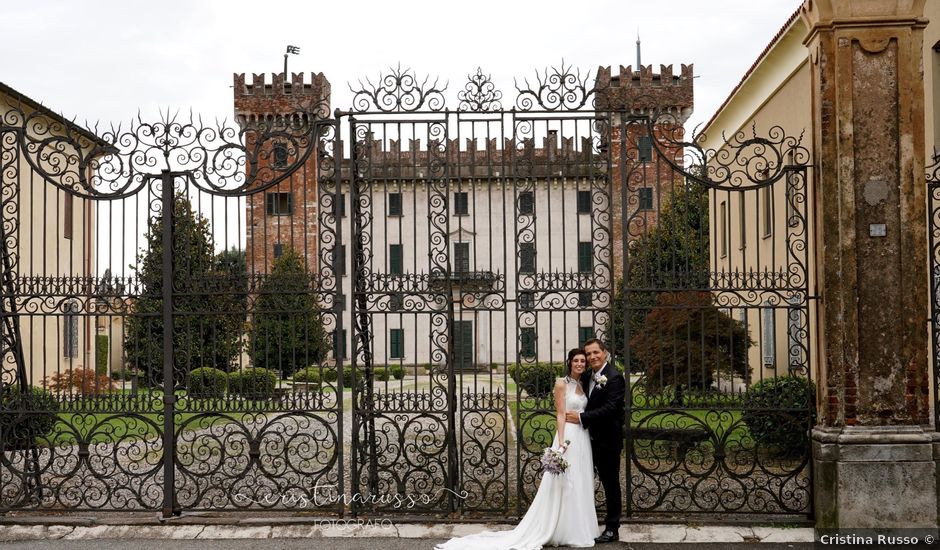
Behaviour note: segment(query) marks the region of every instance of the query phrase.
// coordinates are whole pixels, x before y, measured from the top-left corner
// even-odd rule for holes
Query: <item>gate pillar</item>
[[[928,268],[925,218],[923,45],[922,40],[924,0],[807,0],[800,10],[809,30],[806,40],[811,64],[816,172],[815,207],[818,281],[820,293],[818,391],[819,423],[813,431],[815,509],[818,528],[937,528],[936,466],[928,410]]]

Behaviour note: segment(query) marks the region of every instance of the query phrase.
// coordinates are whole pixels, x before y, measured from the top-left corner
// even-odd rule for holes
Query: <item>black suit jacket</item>
[[[626,386],[624,376],[612,365],[608,363],[599,373],[607,377],[607,383],[602,387],[595,387],[594,393],[590,394],[585,410],[580,416],[582,425],[589,431],[593,448],[600,449],[621,450],[623,446],[624,402]],[[582,376],[583,391],[588,394],[593,371],[589,369],[584,373],[589,376]]]

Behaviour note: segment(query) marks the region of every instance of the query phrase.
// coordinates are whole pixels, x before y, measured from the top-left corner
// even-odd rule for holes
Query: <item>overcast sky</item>
[[[34,0],[30,2],[4,2],[0,12],[0,81],[79,121],[127,121],[139,111],[144,118],[158,118],[158,109],[179,108],[212,117],[232,117],[232,73],[282,72],[284,50],[288,43],[300,47],[300,55],[290,57],[289,72],[323,72],[332,83],[333,107],[350,105],[347,83],[375,76],[397,63],[448,82],[448,104],[456,108],[456,95],[469,73],[481,66],[504,92],[504,107],[514,102],[513,77],[531,76],[535,69],[566,62],[593,74],[598,65],[635,65],[635,39],[640,29],[643,64],[669,64],[694,63],[696,76],[694,124],[707,120],[793,11],[802,3],[798,0],[598,0],[521,2],[513,0],[464,2],[424,1],[287,2],[278,0],[194,1],[166,0],[161,2]]]

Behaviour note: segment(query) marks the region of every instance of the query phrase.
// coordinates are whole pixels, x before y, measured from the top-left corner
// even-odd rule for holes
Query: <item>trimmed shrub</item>
[[[343,367],[343,379],[344,377],[343,384],[344,388],[352,388],[353,382],[353,369],[351,366]]]
[[[0,395],[0,440],[3,446],[3,450],[12,450],[26,448],[38,438],[49,438],[57,420],[57,413],[59,409],[58,401],[52,393],[37,387],[30,387],[26,394],[21,393],[20,389],[14,385],[5,385],[3,391]]]
[[[373,377],[375,381],[389,381],[389,373],[387,368],[375,368],[373,371]]]
[[[560,364],[542,363],[512,365],[510,374],[516,382],[520,389],[526,393],[529,397],[536,398],[543,398],[549,395],[551,392],[557,377],[562,375],[564,366]]]
[[[230,373],[228,383],[230,392],[245,398],[259,400],[266,399],[270,399],[274,397],[278,378],[277,373],[272,370],[256,367],[252,367]]]
[[[338,378],[338,370],[334,367],[328,367],[323,370],[322,377],[323,382],[335,383]]]
[[[298,370],[318,364],[330,349],[329,340],[323,327],[322,317],[311,284],[311,276],[306,270],[304,256],[287,247],[279,258],[275,259],[271,271],[263,280],[252,310],[252,321],[249,332],[249,352],[255,366],[278,371],[282,379],[286,379]]]
[[[91,369],[70,369],[47,377],[46,385],[52,392],[60,394],[76,394],[82,396],[96,396],[108,393],[114,389],[114,382],[108,375],[98,375]]]
[[[399,365],[395,365],[390,368],[391,376],[396,380],[402,380],[405,375],[405,371],[403,367]]]
[[[316,367],[308,367],[296,372],[293,376],[293,380],[295,383],[314,384],[320,385],[321,379],[320,369]],[[326,374],[329,371],[324,371],[324,379]]]
[[[775,455],[798,455],[807,451],[809,443],[809,430],[816,422],[815,398],[816,394],[815,384],[807,378],[799,376],[782,376],[763,380],[751,386],[745,394],[742,403],[742,420],[748,427],[758,447],[766,450]]]
[[[219,398],[224,397],[228,380],[228,375],[222,370],[210,367],[203,367],[192,370],[189,374],[188,387],[188,393],[191,397],[204,399]]]

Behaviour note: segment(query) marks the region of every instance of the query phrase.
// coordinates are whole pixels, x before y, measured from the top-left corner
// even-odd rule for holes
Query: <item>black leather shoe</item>
[[[595,543],[606,543],[610,542],[619,541],[619,532],[611,530],[607,529],[600,536],[594,539]]]

